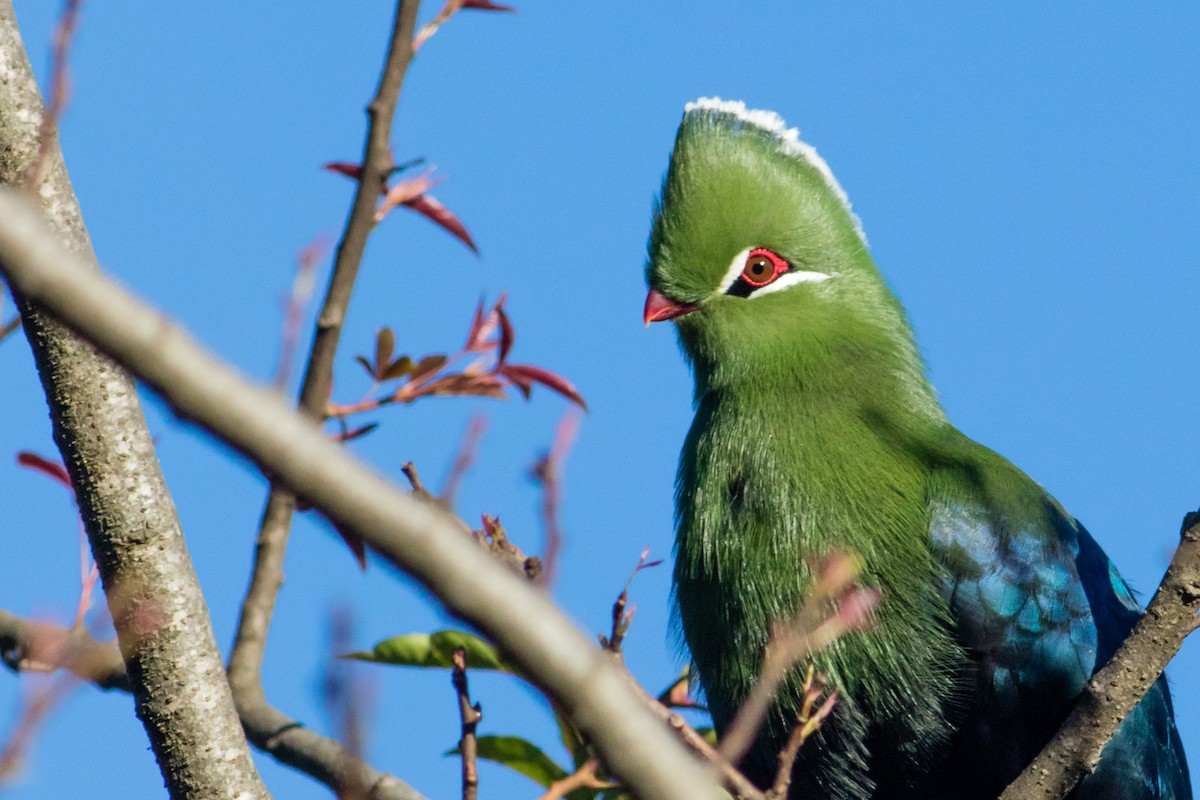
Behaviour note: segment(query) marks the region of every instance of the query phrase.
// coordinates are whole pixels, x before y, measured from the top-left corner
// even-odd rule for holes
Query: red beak
[[[655,289],[651,289],[647,296],[644,308],[644,322],[647,326],[653,322],[671,319],[690,313],[699,307],[694,304],[680,304],[670,299]]]

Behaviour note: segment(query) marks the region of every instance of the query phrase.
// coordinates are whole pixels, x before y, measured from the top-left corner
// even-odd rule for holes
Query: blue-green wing
[[[1002,787],[1030,761],[1059,725],[1090,675],[1107,661],[1139,617],[1139,607],[1115,567],[1085,529],[1033,483],[1010,467],[1012,473],[997,480],[952,481],[953,489],[931,503],[931,544],[945,567],[945,589],[960,639],[972,657],[975,673],[967,677],[957,740],[946,779],[949,785]],[[1174,724],[1167,681],[1161,678],[1122,726],[1105,751],[1101,765],[1071,796],[1079,800],[1105,798],[1181,800],[1192,797],[1182,746]]]

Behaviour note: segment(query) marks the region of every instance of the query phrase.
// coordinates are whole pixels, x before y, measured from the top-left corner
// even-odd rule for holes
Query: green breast
[[[895,738],[911,750],[914,768],[942,746],[948,733],[946,704],[952,697],[964,655],[949,635],[947,605],[940,594],[937,569],[930,555],[926,487],[928,471],[917,456],[897,444],[896,428],[877,410],[834,404],[767,404],[713,391],[702,400],[681,457],[677,491],[676,601],[681,628],[705,688],[718,730],[727,725],[755,679],[773,621],[793,617],[807,594],[818,557],[835,549],[851,550],[864,561],[864,583],[881,587],[884,599],[873,628],[846,636],[814,660],[845,697],[842,724],[855,728],[861,747],[869,737]],[[787,735],[798,693],[794,684],[787,689],[770,725],[771,739]]]

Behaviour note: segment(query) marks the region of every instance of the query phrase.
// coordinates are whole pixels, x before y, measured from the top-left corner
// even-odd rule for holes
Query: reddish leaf
[[[22,451],[17,454],[17,464],[41,473],[47,476],[74,491],[69,475],[65,467],[59,462],[50,460],[32,452]]]
[[[466,349],[470,350],[472,346],[476,341],[484,323],[483,304],[483,297],[481,297],[474,313],[468,337]]]
[[[384,380],[383,374],[391,363],[395,342],[394,332],[390,328],[385,326],[378,331],[376,339],[375,364],[375,369],[374,373],[377,380]]]
[[[502,294],[494,308],[500,328],[500,334],[499,351],[497,363],[501,364],[505,363],[514,341],[516,335],[503,307],[506,298]]]
[[[541,384],[558,393],[587,410],[587,404],[578,391],[570,382],[558,375],[542,368],[531,365],[505,363],[499,366],[496,371],[509,379],[519,386],[523,380]]]
[[[367,568],[366,551],[366,547],[364,541],[354,533],[345,529],[336,523],[332,523],[335,530],[339,535],[351,551],[360,567],[364,572]]]
[[[526,401],[530,399],[533,385],[532,380],[525,376],[520,374],[504,374],[520,392]],[[504,373],[503,369],[500,373]]]
[[[499,399],[504,399],[503,384],[492,375],[474,375],[454,374],[442,377],[421,388],[419,393],[423,396],[470,396],[489,397]]]
[[[362,169],[361,165],[357,163],[347,162],[327,162],[322,168],[329,171],[343,175],[357,181],[361,179]]]
[[[402,181],[384,191],[384,199],[377,210],[375,216],[375,222],[381,222],[393,209],[403,205],[409,207],[443,179],[434,180],[432,177],[433,167],[416,177]]]
[[[428,193],[422,193],[402,204],[421,214],[443,228],[461,241],[477,255],[479,251],[470,234],[460,220],[441,203]]]
[[[492,311],[484,313],[484,303],[482,297],[474,314],[465,349],[467,352],[478,353],[491,351],[497,343],[488,340],[497,325],[497,315]]]
[[[402,377],[412,371],[414,367],[412,359],[406,355],[402,355],[385,368],[380,376],[380,380],[392,380]]]
[[[462,0],[461,8],[466,9],[472,9],[492,11],[513,12],[517,11],[515,7],[491,2],[491,0]]]
[[[422,358],[413,369],[409,381],[411,383],[417,383],[440,370],[449,361],[446,355],[430,355]]]

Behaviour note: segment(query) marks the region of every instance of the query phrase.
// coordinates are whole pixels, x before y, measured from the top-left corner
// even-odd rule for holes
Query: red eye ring
[[[754,248],[747,254],[740,278],[754,288],[760,288],[773,282],[782,274],[790,269],[790,264],[777,254],[767,248]]]

